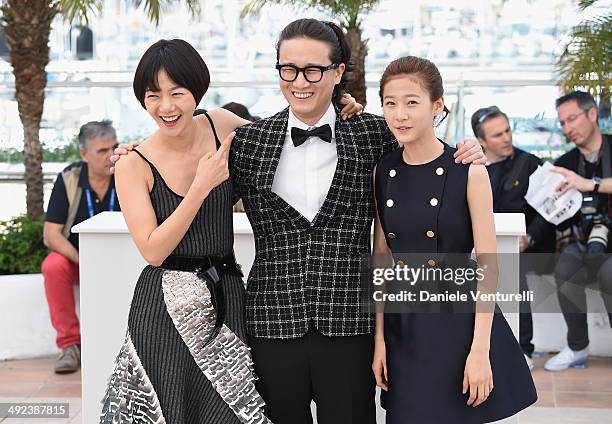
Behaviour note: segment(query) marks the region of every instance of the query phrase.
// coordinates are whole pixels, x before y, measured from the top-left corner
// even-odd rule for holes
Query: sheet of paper
[[[560,174],[549,170],[554,166],[547,162],[535,171],[530,177],[528,190],[525,198],[530,205],[544,218],[552,224],[557,225],[572,217],[577,213],[581,206],[583,196],[578,190],[572,189],[560,196],[558,192],[555,191],[556,187],[564,181],[564,177]]]

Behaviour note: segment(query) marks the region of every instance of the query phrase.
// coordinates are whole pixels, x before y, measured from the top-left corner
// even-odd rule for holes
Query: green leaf
[[[60,0],[57,6],[59,11],[67,21],[71,22],[76,20],[83,24],[88,22],[91,15],[95,15],[101,11],[103,4],[102,0]]]
[[[40,273],[41,263],[49,252],[43,242],[43,232],[44,218],[32,219],[24,215],[6,221],[0,222],[0,275],[5,274],[17,274]]]
[[[609,101],[612,84],[612,12],[606,10],[601,14],[582,22],[571,30],[569,42],[565,45],[556,65],[559,77],[559,81],[565,90],[585,89],[595,96],[603,94],[603,100]]]
[[[174,6],[181,1],[179,0],[134,0],[134,5],[137,7],[143,7],[150,21],[158,26],[161,13],[164,9]],[[192,16],[197,16],[200,12],[198,0],[182,0],[187,6]]]
[[[598,2],[600,0],[579,0],[578,2],[578,6],[580,10],[584,10],[589,7]]]
[[[345,29],[358,28],[360,23],[360,17],[374,8],[381,0],[251,0],[243,9],[241,13],[241,18],[249,14],[255,13],[267,4],[284,5],[292,6],[299,10],[314,9],[321,11],[335,17]]]
[[[87,23],[90,17],[101,12],[104,5],[104,0],[58,0],[52,3],[56,4],[61,14],[70,22],[77,20],[84,24]],[[157,26],[163,9],[171,7],[177,3],[184,2],[193,16],[199,14],[199,4],[198,0],[132,0],[135,7],[143,7],[149,19]]]

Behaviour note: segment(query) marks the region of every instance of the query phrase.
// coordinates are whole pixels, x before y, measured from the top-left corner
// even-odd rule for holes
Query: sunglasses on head
[[[488,117],[494,114],[501,113],[500,109],[496,106],[491,106],[481,110],[477,117],[477,123],[480,124],[484,122]]]

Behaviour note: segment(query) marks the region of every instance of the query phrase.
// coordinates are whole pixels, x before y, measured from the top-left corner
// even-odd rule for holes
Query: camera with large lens
[[[584,240],[586,238],[586,253],[596,255],[602,255],[607,252],[608,238],[610,225],[610,221],[608,215],[597,210],[597,196],[585,196],[582,203],[580,225]]]

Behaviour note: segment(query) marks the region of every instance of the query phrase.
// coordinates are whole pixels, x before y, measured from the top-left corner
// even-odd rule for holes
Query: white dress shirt
[[[327,143],[318,137],[309,137],[300,147],[295,147],[291,138],[291,128],[295,127],[306,130],[312,128],[298,119],[290,109],[286,136],[277,168],[273,179],[272,190],[307,219],[312,222],[324,202],[331,185],[338,160],[335,137],[336,111],[331,103],[323,117],[314,126],[318,127],[327,124],[331,127],[332,133],[331,143]]]

